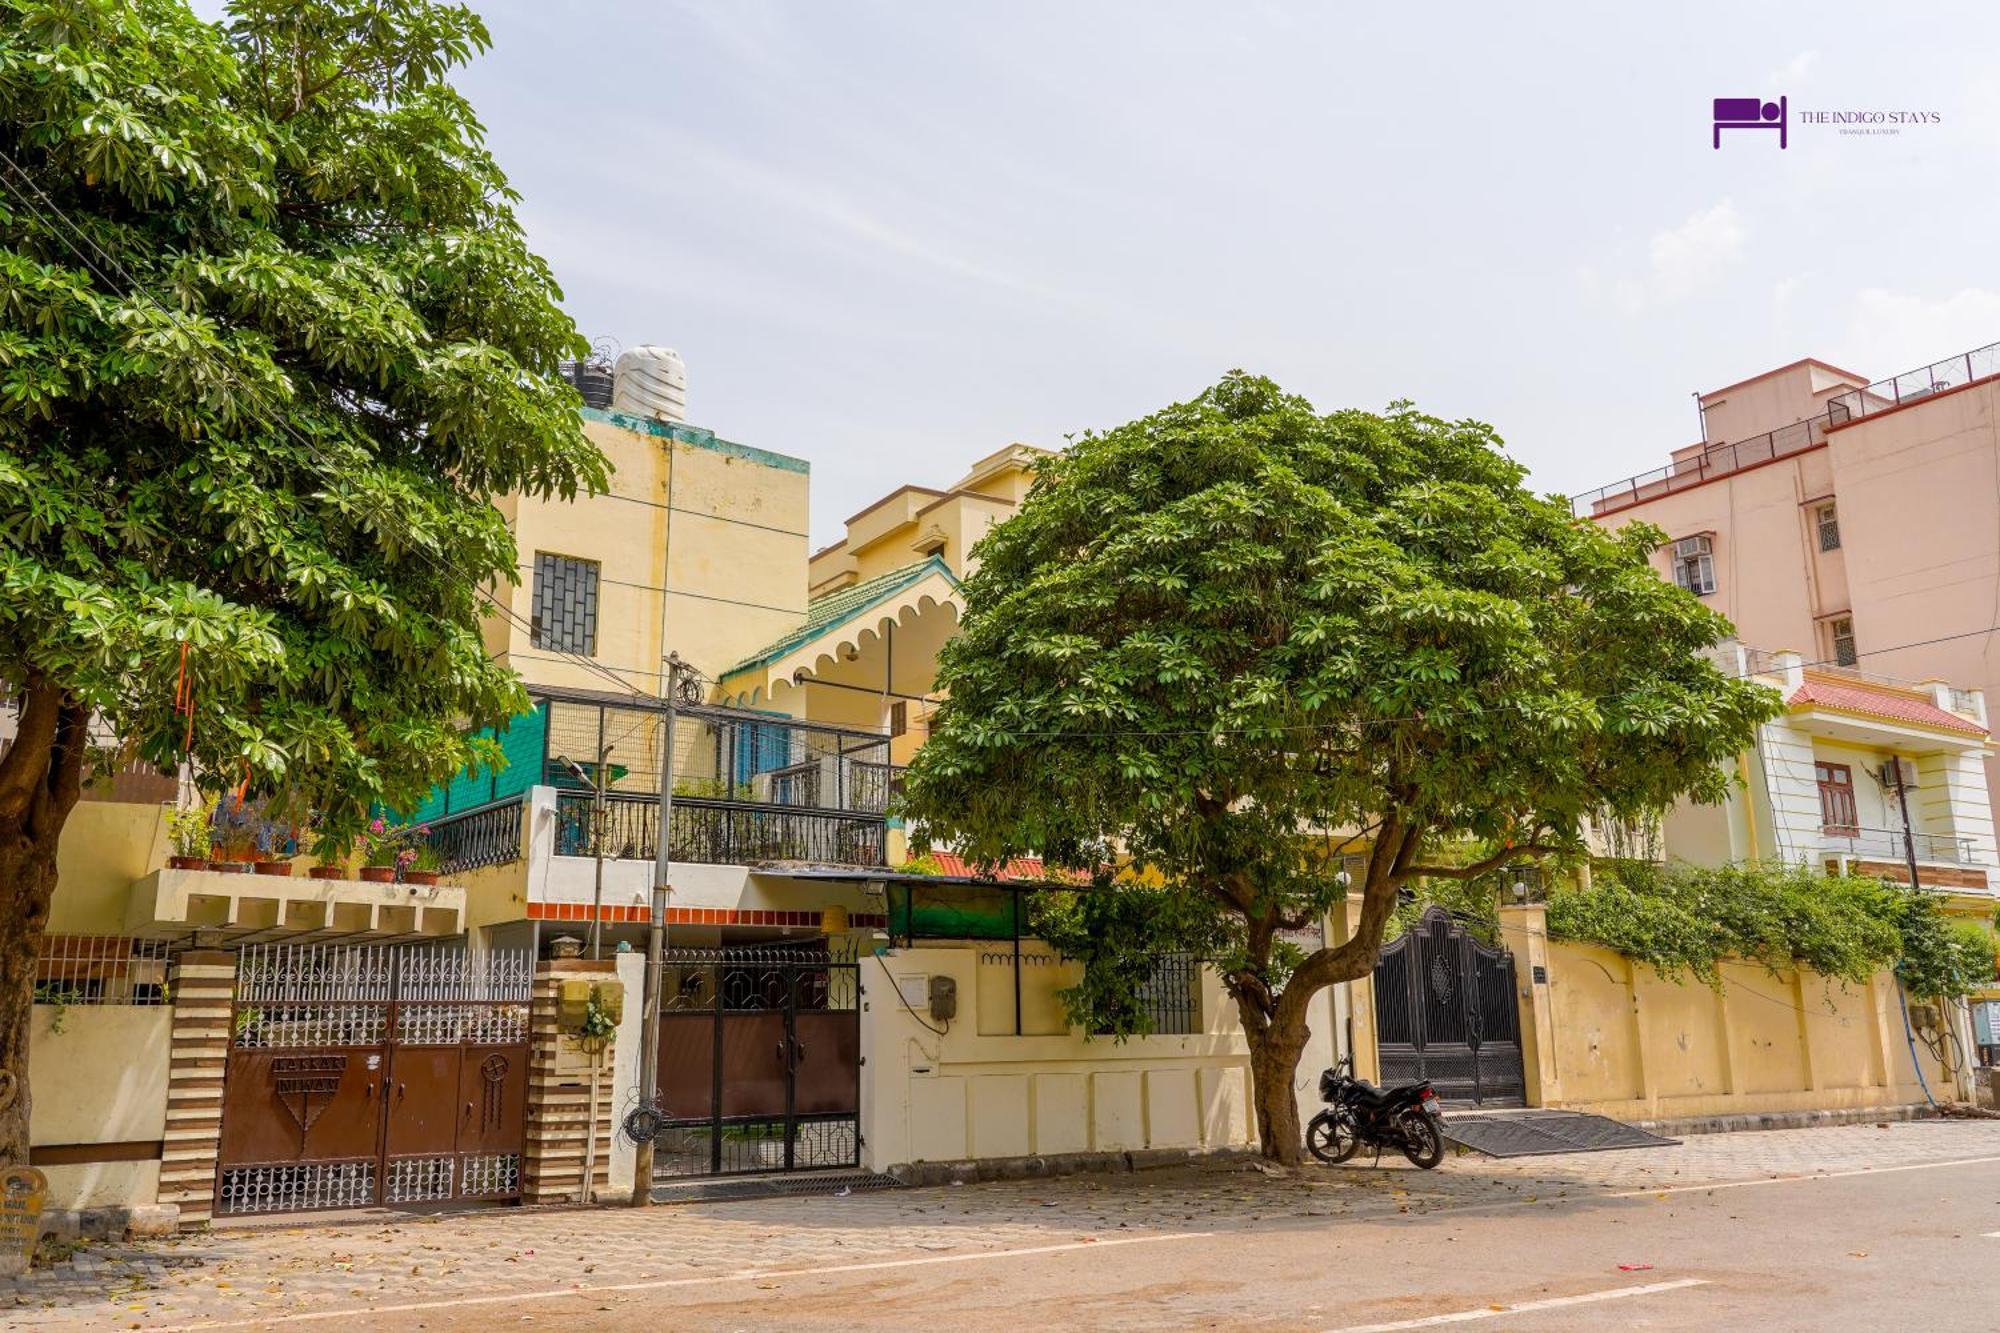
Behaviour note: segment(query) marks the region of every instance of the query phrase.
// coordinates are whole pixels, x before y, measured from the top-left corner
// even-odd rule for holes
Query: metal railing
[[[872,867],[886,864],[886,822],[880,814],[769,804],[756,804],[704,797],[676,796],[673,802],[671,858],[677,861],[717,864],[787,862]],[[601,829],[593,829],[593,796],[562,791],[558,796],[556,855],[595,857],[601,844],[605,856],[618,859],[652,860],[657,850],[658,806],[654,798],[607,793]]]
[[[439,819],[430,823],[429,844],[441,855],[440,874],[452,874],[478,868],[510,863],[521,858],[523,800],[515,799]]]
[[[1904,405],[2000,373],[2000,344],[1996,342],[1833,397],[1828,400],[1826,409],[1829,422],[1834,425]]]
[[[1721,477],[1811,449],[1824,441],[1826,418],[1816,416],[1746,440],[1711,446],[1699,454],[1573,497],[1572,512],[1579,517],[1600,516],[1679,491],[1694,488]]]
[[[1864,858],[1901,860],[1909,854],[1909,840],[1913,839],[1917,861],[1959,865],[1971,863],[1976,859],[1972,839],[1930,833],[1834,826],[1823,828],[1821,834],[1822,847],[1826,852]]]
[[[1815,447],[1824,441],[1826,430],[1869,415],[1890,410],[2000,373],[2000,343],[1994,343],[1829,398],[1820,412],[1809,418],[1750,439],[1711,446],[1701,454],[1572,497],[1572,512],[1579,517],[1601,516]]]
[[[37,955],[33,991],[34,1003],[61,1007],[111,1005],[158,1006],[168,1003],[169,946],[165,941],[117,936],[73,935],[44,935]]]

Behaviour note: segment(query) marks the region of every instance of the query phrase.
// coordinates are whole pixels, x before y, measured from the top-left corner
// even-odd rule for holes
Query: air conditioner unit
[[[1915,766],[1909,759],[1893,757],[1883,762],[1879,780],[1884,787],[1894,790],[1915,788],[1917,781]]]
[[[1712,540],[1709,535],[1703,534],[1677,539],[1673,544],[1674,555],[1678,558],[1689,558],[1712,553]]]

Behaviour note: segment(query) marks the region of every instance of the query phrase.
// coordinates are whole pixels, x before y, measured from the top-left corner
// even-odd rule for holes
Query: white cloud
[[[1863,289],[1856,297],[1842,356],[1857,371],[1879,379],[2000,341],[2000,291],[1970,286],[1942,297],[1928,297],[1876,288]]]
[[[1765,87],[1775,93],[1788,93],[1799,84],[1804,82],[1809,72],[1819,59],[1819,52],[1815,50],[1806,50],[1797,54],[1784,64],[1765,75]]]
[[[1618,279],[1611,288],[1616,302],[1628,315],[1678,302],[1695,294],[1740,259],[1747,230],[1731,200],[1726,198],[1711,207],[1693,214],[1677,226],[1656,232],[1648,244],[1646,270],[1641,274]]]

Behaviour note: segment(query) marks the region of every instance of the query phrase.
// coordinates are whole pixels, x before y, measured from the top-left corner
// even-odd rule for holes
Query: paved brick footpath
[[[720,1279],[941,1254],[961,1254],[1158,1233],[1370,1223],[1441,1210],[1554,1204],[1766,1178],[1873,1170],[2000,1155],[2000,1121],[1902,1123],[1693,1137],[1676,1147],[1494,1161],[1465,1154],[1426,1174],[1396,1160],[1272,1176],[1244,1163],[1047,1180],[631,1209],[498,1211],[419,1218],[382,1214],[334,1225],[227,1227],[181,1239],[86,1248],[68,1262],[0,1287],[0,1327],[163,1329],[219,1323],[239,1326],[309,1312],[352,1311],[358,1321],[371,1309],[471,1296],[604,1289],[604,1309],[617,1309],[619,1284],[679,1279]]]

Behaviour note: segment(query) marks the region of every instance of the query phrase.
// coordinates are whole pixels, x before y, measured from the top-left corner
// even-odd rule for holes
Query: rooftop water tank
[[[617,358],[614,369],[613,410],[670,422],[686,423],[686,367],[679,354],[673,349],[647,345],[625,351]]]
[[[612,407],[614,377],[612,367],[607,359],[594,355],[587,360],[563,361],[559,367],[559,375],[576,388],[587,407],[603,410]]]

